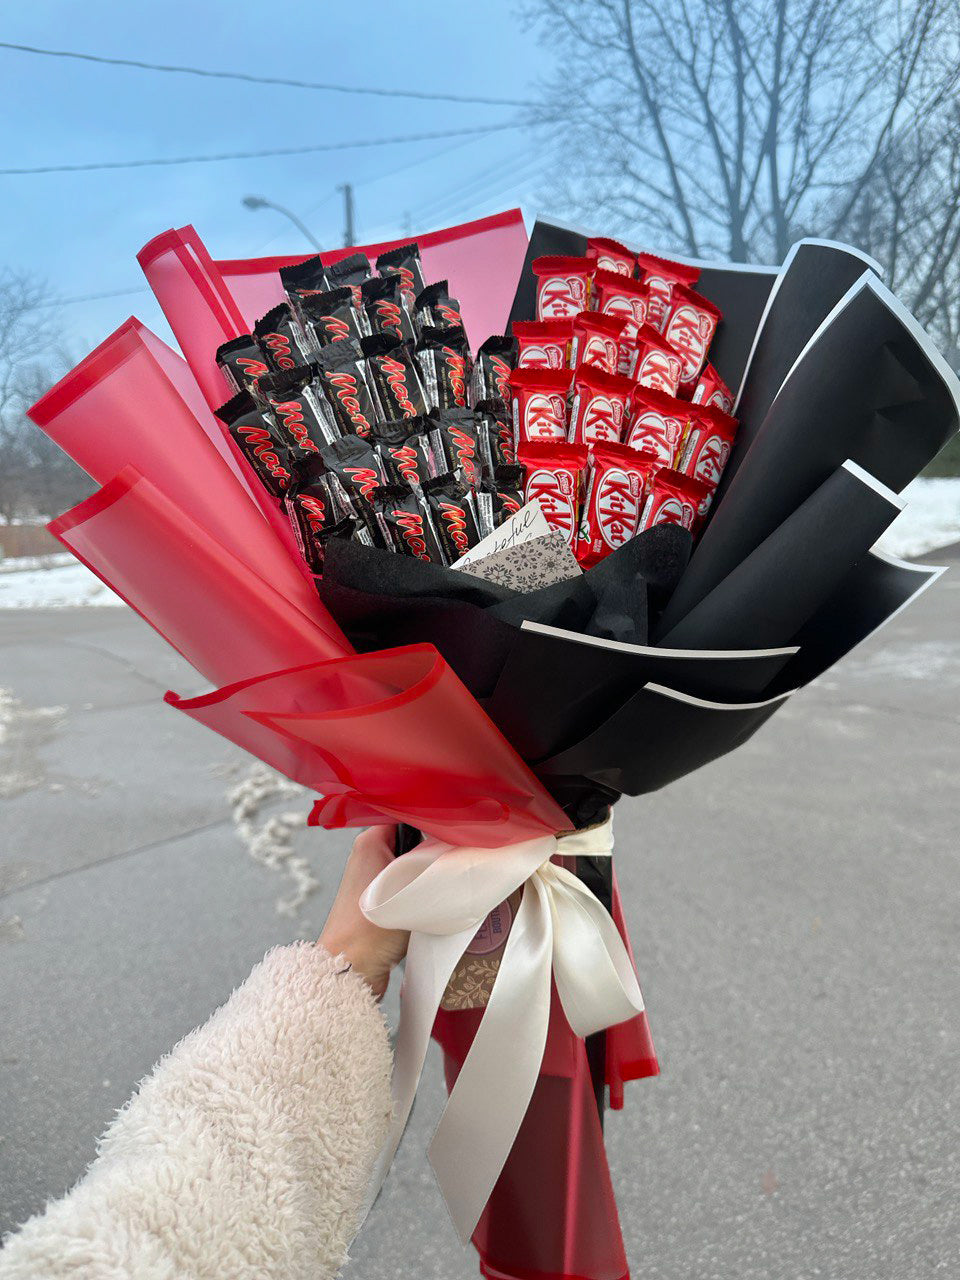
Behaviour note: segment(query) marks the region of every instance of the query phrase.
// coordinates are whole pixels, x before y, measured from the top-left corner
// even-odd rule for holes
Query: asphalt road
[[[819,684],[794,700],[743,749],[664,792],[618,806],[618,866],[663,1075],[630,1087],[625,1111],[608,1118],[608,1146],[633,1276],[661,1280],[805,1280],[819,1276],[900,1280],[960,1274],[960,989],[957,966],[960,841],[960,572],[953,573]],[[160,704],[165,689],[196,690],[198,680],[142,623],[123,609],[0,613],[0,894],[0,1229],[6,1229],[67,1188],[93,1155],[95,1137],[158,1056],[223,1000],[270,944],[318,932],[345,856],[346,836],[293,829],[294,852],[318,884],[295,916],[278,914],[276,900],[290,895],[289,859],[272,868],[255,862],[246,847],[272,814],[306,812],[307,797],[287,795],[236,823],[226,793],[251,771],[241,754]],[[442,1094],[435,1057],[393,1175],[354,1252],[349,1274],[368,1280],[476,1276],[475,1257],[457,1246],[422,1153]]]

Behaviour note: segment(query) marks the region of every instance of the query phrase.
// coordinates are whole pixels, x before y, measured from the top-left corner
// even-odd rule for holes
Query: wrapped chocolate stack
[[[216,358],[235,395],[216,411],[265,488],[286,510],[309,571],[322,575],[325,549],[332,539],[346,539],[451,567],[531,499],[585,569],[645,529],[676,522],[695,535],[705,518],[736,434],[730,393],[706,357],[721,314],[694,291],[698,270],[649,255],[636,255],[612,240],[593,239],[584,258],[544,257],[535,261],[538,321],[516,323],[513,336],[493,335],[481,344],[473,362],[458,305],[444,281],[426,284],[416,243],[380,254],[374,275],[367,255],[357,252],[326,268],[318,257],[279,270],[287,300],[260,317],[251,333],[224,343]]]
[[[538,499],[547,520],[575,542],[578,561],[587,568],[640,532],[662,523],[676,523],[695,534],[704,520],[737,433],[731,394],[706,357],[721,317],[716,306],[693,290],[699,270],[651,255],[633,253],[613,240],[590,238],[584,257],[546,256],[534,260],[537,320],[513,324],[518,347],[517,369],[512,376],[514,432],[526,479],[526,497]]]
[[[446,281],[425,285],[418,246],[411,244],[378,256],[374,275],[368,258],[359,252],[325,268],[318,257],[279,271],[287,298],[258,320],[251,333],[221,345],[216,359],[236,394],[216,412],[269,493],[286,508],[301,551],[312,573],[322,573],[325,547],[331,539],[346,539],[451,566],[520,507],[520,479],[504,396],[514,343],[497,337],[484,344],[473,367],[457,301],[449,296]]]

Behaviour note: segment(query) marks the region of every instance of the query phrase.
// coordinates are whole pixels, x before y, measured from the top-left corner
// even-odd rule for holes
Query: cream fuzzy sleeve
[[[366,983],[321,948],[304,943],[273,949],[213,1017],[160,1061],[101,1139],[96,1160],[72,1191],[9,1237],[0,1253],[0,1280],[313,1280],[333,1278],[344,1263],[363,1205],[368,1175],[389,1123],[391,1052],[381,1013]]]

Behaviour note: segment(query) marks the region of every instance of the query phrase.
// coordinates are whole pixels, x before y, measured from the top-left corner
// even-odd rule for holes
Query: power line
[[[285,156],[291,156],[402,144],[453,137],[487,134],[520,127],[520,122],[509,122],[501,124],[461,129],[429,132],[417,134],[288,148],[269,149],[176,157],[96,162],[28,167],[0,168],[0,176],[20,176],[55,173],[138,168]]]
[[[45,308],[56,307],[80,303],[114,298],[142,293],[151,291],[145,286],[138,286],[125,289],[60,298],[56,298],[38,303],[37,308]]]
[[[48,49],[29,45],[0,41],[0,48],[22,53],[158,72],[191,75],[200,77],[346,94],[496,106],[533,107],[540,105],[532,101],[412,90],[357,86],[260,75],[250,73],[215,70],[175,64],[160,64],[135,59],[117,58],[73,51]]]
[[[464,148],[479,140],[479,135],[462,139],[385,171],[378,172],[353,183],[354,188],[358,189],[387,180],[403,172],[436,159],[455,150]],[[324,197],[305,211],[303,217],[308,218],[314,215],[339,193],[335,187],[330,189]],[[272,235],[255,248],[252,252],[254,256],[261,253],[263,249],[283,237],[282,231]]]

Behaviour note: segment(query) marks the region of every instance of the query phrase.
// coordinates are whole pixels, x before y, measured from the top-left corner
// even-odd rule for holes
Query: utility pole
[[[338,186],[338,190],[343,192],[344,196],[345,229],[344,234],[344,246],[348,247],[355,244],[354,223],[353,186],[349,183]]]

